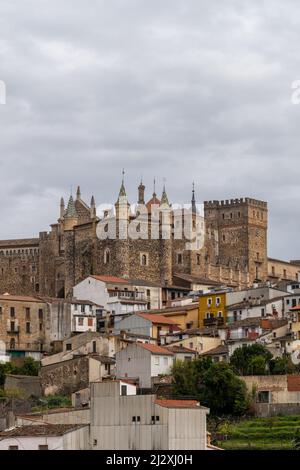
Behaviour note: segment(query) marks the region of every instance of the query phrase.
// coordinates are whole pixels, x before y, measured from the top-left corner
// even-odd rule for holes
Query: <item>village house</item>
[[[226,291],[220,291],[218,292],[212,292],[200,295],[199,298],[199,327],[210,326],[220,326],[227,322],[226,299]]]
[[[184,347],[180,345],[168,345],[170,346],[166,346],[166,347],[169,351],[173,353],[175,362],[176,361],[189,361],[194,360],[197,356],[198,355],[197,351]]]
[[[103,305],[105,309],[111,316],[114,322],[119,321],[123,315],[146,310],[152,306],[157,309],[161,304],[161,288],[154,284],[148,285],[144,282],[135,281],[135,284],[127,279],[111,276],[97,276],[91,275],[73,287],[73,295],[78,298],[85,298],[98,304]]]
[[[10,358],[23,357],[31,357],[37,360],[40,360],[44,352],[49,350],[50,346],[47,334],[46,326],[49,319],[49,313],[45,302],[35,297],[23,296],[5,294],[0,296],[0,336],[3,350],[5,346],[6,353]]]
[[[59,394],[68,395],[82,389],[86,389],[92,381],[102,380],[105,378],[112,378],[115,374],[115,360],[107,356],[102,356],[97,354],[75,355],[69,359],[60,360],[56,363],[52,363],[48,365],[43,365],[40,372],[41,385],[44,395],[57,395]]]
[[[89,426],[85,425],[63,424],[36,424],[34,425],[28,425],[20,426],[0,432],[0,451],[5,450],[19,450],[23,451],[38,450],[87,450],[90,448],[89,443]]]
[[[140,388],[145,389],[152,389],[152,378],[165,375],[169,375],[174,361],[174,354],[166,348],[156,345],[141,343],[136,343],[128,344],[128,346],[120,351],[116,355],[116,377],[119,379],[132,379],[137,380]]]
[[[139,335],[143,335],[152,338],[156,340],[157,344],[161,344],[164,340],[165,336],[169,334],[180,330],[180,329],[176,322],[166,316],[161,314],[147,313],[138,313],[129,316],[121,320],[117,325],[114,330],[115,333],[120,334],[122,331]]]
[[[276,297],[272,299],[256,299],[248,300],[235,304],[227,306],[227,319],[228,323],[237,321],[244,320],[248,318],[256,318],[260,316],[263,318],[266,317],[282,318],[284,314],[284,297]]]

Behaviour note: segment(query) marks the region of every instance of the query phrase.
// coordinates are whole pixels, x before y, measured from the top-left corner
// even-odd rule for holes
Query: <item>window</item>
[[[190,342],[189,344],[189,348],[192,349],[193,349],[193,342]]]
[[[31,326],[30,322],[26,322],[26,333],[29,334],[30,334],[31,329],[30,326]]]
[[[48,450],[48,445],[39,445],[38,449],[41,450]]]
[[[137,416],[136,419],[137,422],[140,422],[141,421],[141,417],[139,416]]]
[[[261,310],[261,316],[264,317],[265,315],[265,310],[263,307]]]
[[[160,360],[159,362],[159,356],[155,356],[154,359],[154,363],[155,365],[159,365]]]
[[[134,415],[132,418],[132,422],[136,422],[136,417]]]
[[[286,280],[287,276],[287,272],[285,268],[283,271],[283,276]]]
[[[108,249],[106,249],[104,255],[104,264],[109,264],[110,262],[110,250]]]
[[[221,302],[221,298],[219,297],[217,297],[216,300],[216,306],[220,306]]]
[[[43,309],[39,309],[38,314],[39,320],[43,320]]]
[[[10,341],[10,349],[13,350],[15,349],[16,345],[15,339],[13,337]]]
[[[142,253],[140,255],[140,262],[141,266],[148,266],[148,254]]]
[[[218,318],[222,318],[223,317],[223,313],[224,312],[220,311],[218,313]]]
[[[88,318],[88,327],[93,327],[93,318]]]
[[[168,357],[164,357],[164,364],[165,366],[168,365]]]
[[[78,320],[78,324],[79,326],[83,326],[84,324],[84,319],[81,317],[79,317]]]
[[[85,305],[81,305],[81,312],[84,313],[85,313]]]
[[[10,330],[11,332],[15,332],[15,323],[16,322],[12,321],[10,323]]]
[[[39,331],[43,331],[43,323],[40,323],[39,326]]]
[[[259,391],[257,397],[257,402],[260,403],[270,403],[270,392],[268,391]]]
[[[15,316],[15,309],[16,308],[12,307],[10,309],[10,314],[11,318],[14,318]]]
[[[67,343],[66,346],[66,351],[71,351],[72,349],[72,344],[71,343]]]
[[[126,385],[122,385],[121,388],[121,396],[127,396],[127,387]]]
[[[197,254],[197,265],[200,265],[201,263],[201,258],[200,254]]]
[[[30,320],[30,308],[26,308],[25,311],[26,320]]]
[[[212,298],[208,298],[207,301],[207,306],[210,307],[212,306]]]
[[[14,451],[19,450],[19,447],[16,445],[12,445],[8,447],[8,450]]]
[[[97,345],[96,341],[93,341],[92,345],[93,351],[93,353],[96,353],[97,351]]]
[[[182,253],[178,253],[177,256],[177,264],[182,264]]]
[[[272,266],[272,276],[275,276],[275,268],[276,267]]]

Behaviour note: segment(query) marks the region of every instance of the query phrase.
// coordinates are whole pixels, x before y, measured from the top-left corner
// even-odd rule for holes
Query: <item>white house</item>
[[[116,376],[120,379],[138,379],[140,388],[145,388],[150,389],[152,386],[152,378],[162,375],[169,375],[174,361],[174,354],[166,348],[151,344],[141,343],[133,343],[116,353]]]
[[[276,298],[264,300],[260,298],[245,301],[235,304],[227,306],[227,318],[228,322],[240,321],[249,318],[267,317],[272,316],[276,318],[282,318],[284,314],[284,297],[276,297]]]
[[[94,276],[88,276],[88,277],[76,285],[73,289],[74,298],[84,298],[95,303],[103,306],[105,310],[109,312],[114,317],[116,321],[125,314],[147,310],[151,303],[144,288],[136,287],[129,281],[121,278],[110,276]]]
[[[89,439],[89,425],[59,424],[47,424],[26,425],[16,427],[0,432],[0,451],[5,450],[19,450],[23,451],[34,450],[87,450],[90,448]]]

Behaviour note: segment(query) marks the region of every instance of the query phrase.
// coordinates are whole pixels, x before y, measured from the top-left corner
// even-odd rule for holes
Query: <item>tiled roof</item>
[[[173,356],[173,353],[166,348],[157,345],[146,343],[142,343],[136,342],[138,343],[133,343],[140,347],[154,354],[159,355],[169,355]]]
[[[171,346],[166,346],[167,348],[168,349],[174,353],[174,354],[178,353],[182,353],[197,354],[197,351],[178,345],[169,345]]]
[[[296,311],[300,310],[300,305],[296,305],[296,306],[289,309],[292,311]]]
[[[288,375],[287,378],[287,388],[289,392],[300,392],[300,375]]]
[[[163,315],[157,314],[137,313],[137,316],[139,316],[148,320],[155,324],[161,324],[174,325],[178,325],[172,320],[167,318]]]
[[[108,283],[122,283],[127,284],[129,283],[127,279],[126,281],[125,279],[113,276],[99,275],[93,275],[89,276],[97,280]]]
[[[208,352],[203,353],[202,356],[213,355],[224,355],[228,354],[229,350],[228,351],[228,346],[224,345],[219,345],[217,347],[207,351]]]
[[[194,400],[183,400],[163,399],[155,399],[155,404],[163,407],[172,408],[198,408],[200,407],[200,403],[198,401]]]
[[[6,294],[2,294],[4,295],[0,295],[0,301],[12,301],[31,302],[36,302],[43,303],[44,301],[34,297],[26,296],[22,296]]]
[[[0,437],[4,438],[15,437],[24,437],[47,436],[61,436],[69,432],[83,427],[83,425],[65,424],[45,424],[43,425],[32,425],[16,427],[15,428],[0,432]]]

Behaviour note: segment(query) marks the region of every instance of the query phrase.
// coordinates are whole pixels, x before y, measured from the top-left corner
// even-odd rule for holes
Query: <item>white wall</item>
[[[82,299],[91,301],[99,305],[101,305],[106,309],[108,309],[107,302],[109,299],[105,283],[94,278],[90,276],[81,282],[74,286],[73,291],[73,296],[78,299]]]

